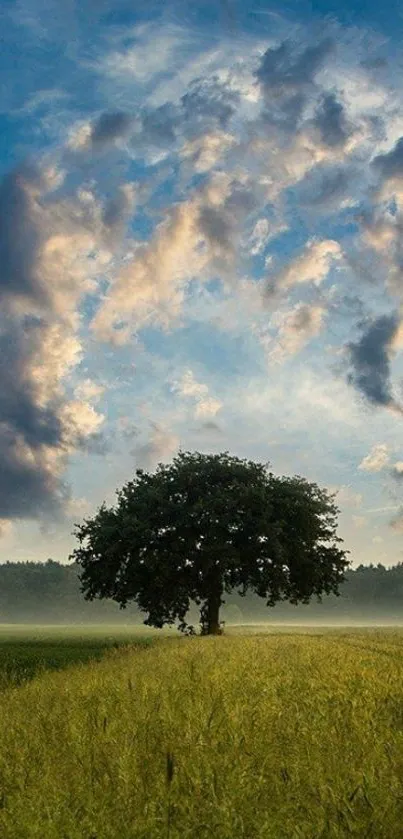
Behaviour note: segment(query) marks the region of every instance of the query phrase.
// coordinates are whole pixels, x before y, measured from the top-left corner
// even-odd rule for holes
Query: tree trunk
[[[202,634],[214,635],[218,635],[222,634],[219,619],[219,612],[222,601],[221,598],[221,591],[219,590],[211,593],[201,612]]]

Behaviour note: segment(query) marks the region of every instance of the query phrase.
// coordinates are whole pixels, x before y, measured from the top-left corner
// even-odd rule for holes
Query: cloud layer
[[[0,531],[11,535],[13,520],[67,520],[89,493],[70,481],[83,455],[119,471],[115,437],[131,440],[130,463],[152,468],[159,459],[170,458],[180,445],[221,446],[244,444],[236,430],[249,427],[251,448],[262,433],[267,400],[277,400],[275,419],[286,464],[291,432],[303,467],[318,468],[303,447],[313,434],[327,446],[329,422],[337,451],[349,451],[348,434],[339,429],[363,427],[343,487],[380,473],[392,493],[399,493],[401,453],[390,467],[393,434],[401,434],[402,410],[403,122],[400,117],[402,90],[386,59],[380,60],[377,37],[325,20],[322,26],[294,24],[277,14],[270,29],[214,33],[166,20],[107,25],[97,17],[91,37],[81,21],[66,63],[56,59],[55,87],[43,88],[39,68],[35,91],[27,80],[23,98],[3,100],[21,134],[9,137],[15,157],[3,160],[0,197]],[[45,44],[57,43],[69,22],[62,11],[39,32],[21,12],[5,18],[7,37],[38,41],[38,65],[49,79]],[[387,426],[389,438],[379,436],[377,423]],[[364,530],[358,511],[353,532]],[[329,469],[341,469],[331,451]],[[250,383],[258,380],[250,407]],[[265,458],[264,442],[255,455]]]

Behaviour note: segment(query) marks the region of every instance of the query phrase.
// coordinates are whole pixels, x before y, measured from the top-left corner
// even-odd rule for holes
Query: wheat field
[[[351,836],[379,839],[401,839],[403,832],[403,632],[397,631],[336,632],[311,633],[229,634],[221,637],[163,638],[155,644],[108,650],[101,661],[73,665],[61,671],[43,673],[22,685],[11,685],[0,693],[0,837],[4,839],[242,839],[329,839]]]

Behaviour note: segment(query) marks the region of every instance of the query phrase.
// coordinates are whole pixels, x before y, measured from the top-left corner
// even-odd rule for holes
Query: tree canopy
[[[136,470],[134,479],[117,492],[118,504],[109,509],[103,503],[94,518],[74,527],[80,545],[68,556],[80,566],[80,582],[85,599],[110,598],[124,608],[133,600],[146,615],[145,624],[159,628],[179,621],[180,630],[193,633],[195,628],[185,623],[191,600],[200,607],[200,621],[202,634],[220,634],[219,609],[224,602],[223,594],[238,591],[243,597],[249,590],[264,598],[269,607],[284,599],[292,603],[308,603],[313,595],[336,593],[349,563],[337,532],[337,507],[332,494],[301,477],[276,477],[269,470],[269,465],[240,459],[226,452],[219,454],[180,452],[169,465],[159,464],[154,473]]]

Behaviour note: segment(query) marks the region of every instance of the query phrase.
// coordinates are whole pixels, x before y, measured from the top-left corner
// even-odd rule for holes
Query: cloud
[[[209,390],[208,386],[202,383],[197,382],[191,370],[186,370],[180,380],[174,381],[172,385],[172,391],[177,393],[183,397],[187,397],[194,398],[196,403],[195,412],[195,417],[200,418],[214,417],[222,407],[222,402],[215,398],[208,396]]]
[[[6,539],[13,535],[14,529],[14,525],[12,521],[8,519],[0,519],[0,539]]]
[[[309,282],[318,285],[326,278],[334,261],[340,260],[343,254],[340,244],[333,240],[312,240],[307,243],[302,253],[293,260],[274,276],[270,278],[267,287],[268,295],[277,289],[282,290],[286,290],[300,284]]]
[[[366,455],[360,463],[358,469],[369,472],[379,472],[385,467],[389,459],[389,452],[387,444],[376,444],[371,450],[368,455]]]
[[[105,390],[104,386],[98,384],[90,379],[87,378],[81,381],[74,390],[74,394],[78,400],[83,400],[90,401],[88,400],[98,401]]]
[[[212,420],[208,420],[204,422],[203,421],[201,428],[202,430],[210,433],[210,432],[214,434],[221,433],[222,430],[220,425],[214,421]]]
[[[288,225],[282,220],[278,219],[278,220],[262,217],[257,220],[248,241],[251,246],[250,251],[251,255],[256,256],[264,251],[269,242],[276,237],[288,230]]]
[[[38,170],[25,166],[6,175],[0,185],[0,263],[1,267],[0,288],[2,296],[15,295],[35,296],[41,302],[45,302],[47,293],[35,271],[35,258],[43,242],[43,233],[40,227],[37,199],[43,185],[43,180]],[[16,247],[15,232],[18,228],[21,246]]]
[[[315,210],[319,213],[337,211],[349,206],[354,206],[357,202],[357,191],[359,187],[359,172],[355,167],[339,164],[335,165],[325,162],[317,165],[311,170],[307,174],[299,185],[296,197],[300,204],[306,206],[311,211]]]
[[[298,53],[297,45],[289,41],[284,41],[277,47],[269,47],[264,54],[256,74],[257,78],[266,92],[282,95],[289,92],[293,93],[306,85],[312,84],[316,74],[322,66],[325,59],[333,49],[334,45],[330,38],[325,38],[317,44],[307,46]]]
[[[383,406],[401,413],[403,408],[394,400],[390,378],[390,360],[396,340],[399,335],[400,322],[397,313],[382,315],[372,320],[368,325],[361,338],[358,342],[348,342],[346,348],[349,360],[354,371],[348,375],[348,382],[356,387],[359,392],[364,395],[368,402],[373,405]]]
[[[135,458],[136,468],[152,469],[160,462],[164,462],[170,459],[175,452],[179,449],[180,442],[179,437],[171,431],[156,423],[151,423],[152,430],[147,441],[134,447],[129,453]]]
[[[337,29],[337,54],[331,39],[314,38],[308,27],[297,27],[298,39],[281,40],[289,22],[281,21],[267,34],[240,33],[238,38],[203,36],[171,25],[110,26],[97,59],[73,70],[80,78],[82,96],[70,96],[62,113],[55,107],[54,120],[65,125],[67,112],[73,129],[63,148],[50,149],[47,133],[46,159],[56,161],[55,166],[19,167],[1,186],[0,277],[1,336],[5,369],[0,376],[0,473],[10,488],[3,516],[42,515],[42,510],[69,509],[69,491],[62,479],[70,459],[76,452],[101,451],[105,438],[102,387],[91,363],[78,383],[85,352],[118,371],[113,386],[136,389],[134,422],[122,428],[122,437],[143,465],[172,454],[179,441],[165,409],[147,432],[136,399],[139,391],[150,387],[139,357],[144,350],[133,338],[136,331],[161,354],[161,367],[156,363],[151,380],[166,398],[167,371],[178,364],[176,339],[185,342],[187,357],[181,357],[176,419],[191,416],[186,434],[218,434],[220,409],[230,427],[231,382],[198,373],[200,358],[191,342],[217,331],[210,352],[222,347],[221,362],[253,379],[254,365],[262,371],[249,397],[238,392],[233,414],[245,422],[252,446],[257,446],[254,429],[274,421],[297,439],[302,422],[308,438],[316,438],[316,421],[330,428],[324,448],[346,431],[357,434],[360,404],[345,382],[326,377],[332,357],[347,340],[352,384],[373,401],[391,397],[390,364],[399,340],[398,330],[376,344],[350,334],[353,301],[350,260],[361,246],[379,286],[386,275],[401,285],[401,217],[393,204],[379,204],[378,180],[400,177],[396,150],[388,151],[399,135],[398,92],[372,85],[371,77],[359,65],[363,50],[354,53],[359,34],[326,23],[324,30]],[[304,367],[294,358],[269,389],[264,355],[281,360],[298,352],[315,337],[314,355],[304,354]],[[121,367],[116,347],[126,359],[136,352],[136,379],[118,381]],[[353,213],[334,214],[356,204],[368,213],[355,239]],[[275,309],[275,291],[288,300],[268,322],[268,302]],[[97,341],[115,344],[108,361]],[[338,300],[327,297],[330,281],[338,286]],[[359,467],[374,470],[374,452]],[[45,130],[42,122],[31,126],[31,134]],[[125,414],[132,394],[122,396]],[[184,327],[179,335],[168,334],[175,326]],[[336,335],[338,346],[327,346]]]
[[[331,148],[338,147],[343,147],[346,143],[351,133],[351,128],[346,117],[344,107],[337,99],[335,93],[325,93],[322,97],[321,101],[316,111],[313,121],[314,127],[318,130],[321,142],[326,146]]]
[[[83,517],[90,514],[93,508],[93,504],[85,497],[72,497],[69,501],[66,506],[66,515],[72,518],[78,517]]]
[[[176,52],[182,53],[187,42],[191,45],[192,40],[187,32],[180,26],[164,24],[160,27],[147,22],[130,29],[124,28],[122,40],[124,45],[104,55],[97,66],[101,75],[109,77],[113,81],[115,89],[121,81],[132,87],[137,86],[150,87],[155,86],[156,79],[169,68],[175,65]]]
[[[227,85],[221,81],[216,74],[205,79],[199,78],[192,80],[186,92],[181,98],[181,103],[185,120],[189,121],[193,126],[197,125],[205,127],[217,125],[224,130],[236,110],[240,100],[239,92],[229,89]]]
[[[235,138],[230,134],[223,132],[205,134],[185,143],[181,150],[181,156],[186,162],[191,163],[195,172],[200,173],[206,172],[213,168],[216,164],[235,143]]]
[[[104,148],[116,140],[126,136],[130,128],[132,121],[132,117],[128,114],[122,111],[117,111],[113,112],[103,112],[92,125],[91,130],[91,143],[94,148]]]
[[[185,283],[201,270],[206,262],[206,256],[200,251],[195,251],[201,239],[198,223],[199,210],[196,202],[189,200],[170,208],[164,221],[159,225],[150,241],[137,247],[133,259],[125,264],[113,284],[91,323],[91,329],[98,340],[111,342],[118,346],[127,343],[130,339],[132,328],[139,328],[147,323],[169,324],[180,312],[184,294]]]
[[[401,195],[395,193],[397,208],[397,212],[393,212],[389,205],[382,204],[374,207],[369,211],[361,213],[359,219],[363,246],[370,248],[369,254],[374,264],[374,279],[378,284],[384,282],[388,291],[397,296],[402,297],[403,236],[403,218],[399,208],[403,194],[403,189]]]
[[[402,481],[403,479],[403,461],[397,461],[392,467],[390,475],[397,481]]]
[[[260,218],[256,223],[252,232],[250,239],[250,243],[252,244],[251,253],[252,255],[256,255],[260,253],[264,249],[269,238],[269,232],[270,228],[268,218]]]
[[[303,113],[309,92],[313,92],[315,85],[315,77],[334,47],[332,39],[326,38],[316,44],[307,46],[301,50],[291,40],[283,41],[278,47],[269,47],[264,54],[255,75],[260,85],[266,104],[265,119],[269,122],[279,125],[288,132],[292,132],[296,127]]]
[[[117,140],[126,138],[133,122],[133,117],[124,111],[105,111],[92,121],[82,121],[73,126],[69,133],[67,144],[67,149],[82,152],[88,151],[99,152],[106,152]]]
[[[130,183],[120,184],[114,195],[113,195],[105,202],[102,213],[103,233],[105,244],[112,252],[118,242],[124,238],[128,222],[134,210],[136,198],[136,191],[134,185]]]
[[[390,151],[386,153],[378,155],[373,159],[372,164],[375,169],[383,179],[388,180],[397,177],[401,177],[403,174],[403,137],[401,137]]]
[[[272,350],[268,353],[269,359],[273,362],[282,362],[287,355],[291,355],[300,351],[310,340],[318,335],[322,328],[326,310],[324,306],[299,303],[292,310],[287,312],[282,319],[275,344]]]
[[[213,416],[215,416],[222,407],[222,402],[216,398],[210,397],[206,398],[198,401],[195,412],[195,416],[198,418]]]
[[[83,399],[68,400],[63,383],[81,360],[83,352],[78,333],[80,322],[77,308],[83,296],[94,289],[96,273],[105,262],[102,247],[103,232],[99,209],[88,193],[78,191],[74,198],[62,198],[53,190],[63,182],[54,170],[23,167],[8,175],[0,188],[1,217],[0,238],[0,304],[0,342],[2,362],[0,371],[0,518],[34,518],[40,516],[61,517],[70,492],[62,477],[70,454],[77,450],[105,450],[101,430],[104,417]]]
[[[255,197],[248,184],[218,171],[207,184],[195,189],[188,199],[171,206],[151,237],[146,243],[135,246],[133,259],[126,261],[97,312],[91,324],[91,328],[98,340],[109,341],[118,346],[128,343],[133,329],[140,329],[146,324],[157,324],[166,328],[177,320],[181,313],[187,284],[193,279],[201,281],[208,276],[208,270],[233,280],[236,269],[237,237],[241,225],[254,205]]]

